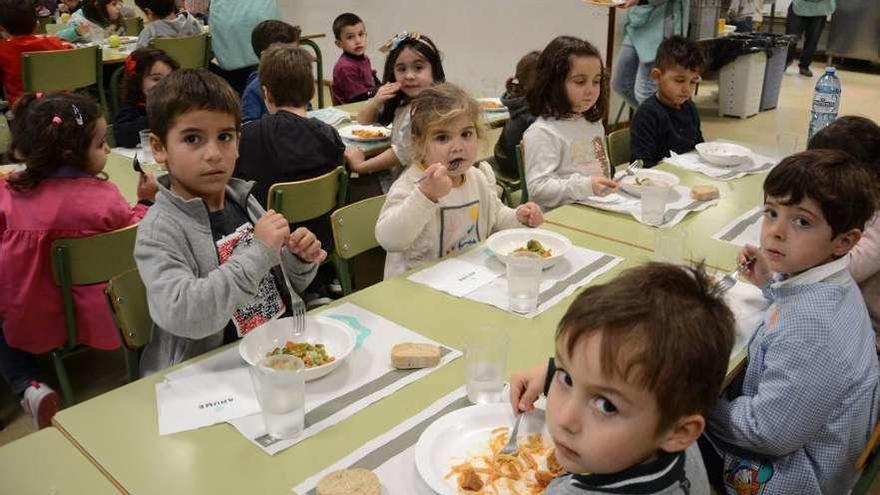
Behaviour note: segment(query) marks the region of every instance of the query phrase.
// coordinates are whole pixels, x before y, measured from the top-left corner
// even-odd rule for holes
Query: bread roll
[[[318,482],[316,489],[317,495],[381,495],[382,490],[380,482],[378,478],[372,471],[365,469],[344,469],[336,471],[330,473]]]
[[[691,188],[691,198],[698,201],[706,201],[719,198],[720,197],[720,193],[717,187],[709,185],[696,185]]]
[[[430,367],[436,366],[440,360],[440,349],[438,345],[419,343],[401,343],[396,345],[392,348],[391,355],[391,362],[393,367],[399,369],[412,369]]]

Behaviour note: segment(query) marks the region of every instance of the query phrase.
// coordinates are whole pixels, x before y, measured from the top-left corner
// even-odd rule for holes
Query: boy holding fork
[[[236,162],[241,111],[238,96],[222,79],[204,70],[181,70],[163,79],[147,99],[147,111],[152,130],[151,141],[154,157],[167,168],[169,174],[161,179],[155,205],[139,225],[135,251],[136,262],[147,291],[150,315],[154,323],[151,340],[142,353],[140,368],[143,375],[151,374],[235,340],[267,321],[283,315],[302,303],[295,291],[302,291],[311,281],[319,265],[327,256],[320,243],[308,229],[298,228],[291,235],[286,218],[270,209],[267,213],[250,193],[253,184],[231,177]]]

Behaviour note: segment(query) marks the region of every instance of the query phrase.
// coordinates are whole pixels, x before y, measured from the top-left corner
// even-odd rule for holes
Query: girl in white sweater
[[[540,117],[524,133],[525,176],[530,198],[546,210],[568,203],[577,202],[593,195],[604,195],[617,189],[617,185],[612,179],[604,144],[604,129],[601,120],[608,103],[607,77],[598,50],[586,41],[568,36],[559,36],[548,44],[539,58],[537,79],[526,97],[531,113]]]
[[[496,194],[494,173],[488,163],[475,164],[481,131],[479,104],[461,89],[451,84],[443,83],[424,90],[413,100],[411,125],[413,161],[391,187],[376,226],[376,238],[386,251],[385,278],[395,276],[425,261],[444,257],[480,242],[496,231],[522,226],[536,227],[543,222],[542,212],[535,203],[526,203],[515,210],[504,205]]]

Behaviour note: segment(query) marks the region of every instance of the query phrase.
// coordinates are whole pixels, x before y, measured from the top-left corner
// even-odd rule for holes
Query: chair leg
[[[139,362],[137,353],[138,352],[124,347],[124,353],[125,361],[128,377],[128,381],[132,382],[136,381],[139,377]]]
[[[352,283],[349,264],[348,261],[337,257],[335,265],[338,278],[343,289],[343,295],[346,296],[353,292]]]
[[[66,407],[74,405],[75,401],[74,393],[65,367],[63,361],[63,354],[59,351],[53,351],[51,354],[51,358],[54,366],[61,390],[62,395]]]
[[[502,189],[502,195],[501,199],[504,204],[512,208],[512,196],[510,188],[504,183],[498,182],[498,184]]]

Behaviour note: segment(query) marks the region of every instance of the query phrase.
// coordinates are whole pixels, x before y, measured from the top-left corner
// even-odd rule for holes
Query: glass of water
[[[778,133],[776,137],[777,143],[777,153],[780,160],[788,156],[797,152],[800,138],[797,134],[791,133]]]
[[[663,223],[664,216],[670,188],[667,186],[643,186],[641,196],[641,215],[642,221],[650,225],[658,226]]]
[[[301,372],[305,367],[302,359],[289,355],[277,355],[264,358],[255,366],[250,369],[251,377],[262,412],[266,426],[267,433],[274,438],[285,439],[292,438],[301,433],[304,428],[304,414],[305,380]]]
[[[675,228],[661,229],[656,229],[655,238],[654,261],[676,264],[682,264],[688,261],[690,257],[687,247],[687,231],[680,227]]]
[[[509,299],[509,309],[517,313],[526,314],[536,311],[538,300],[539,290],[543,264],[543,259],[538,254],[529,252],[518,252],[510,255],[507,260],[507,276]]]
[[[151,129],[145,129],[140,131],[139,130],[140,147],[141,145],[143,159],[142,162],[145,163],[150,164],[154,163],[154,158],[152,154],[152,150],[150,141],[150,137]]]
[[[473,403],[478,404],[504,402],[506,399],[503,393],[507,357],[508,337],[503,331],[495,327],[478,327],[467,335],[465,341],[465,374],[467,394],[469,400]]]

